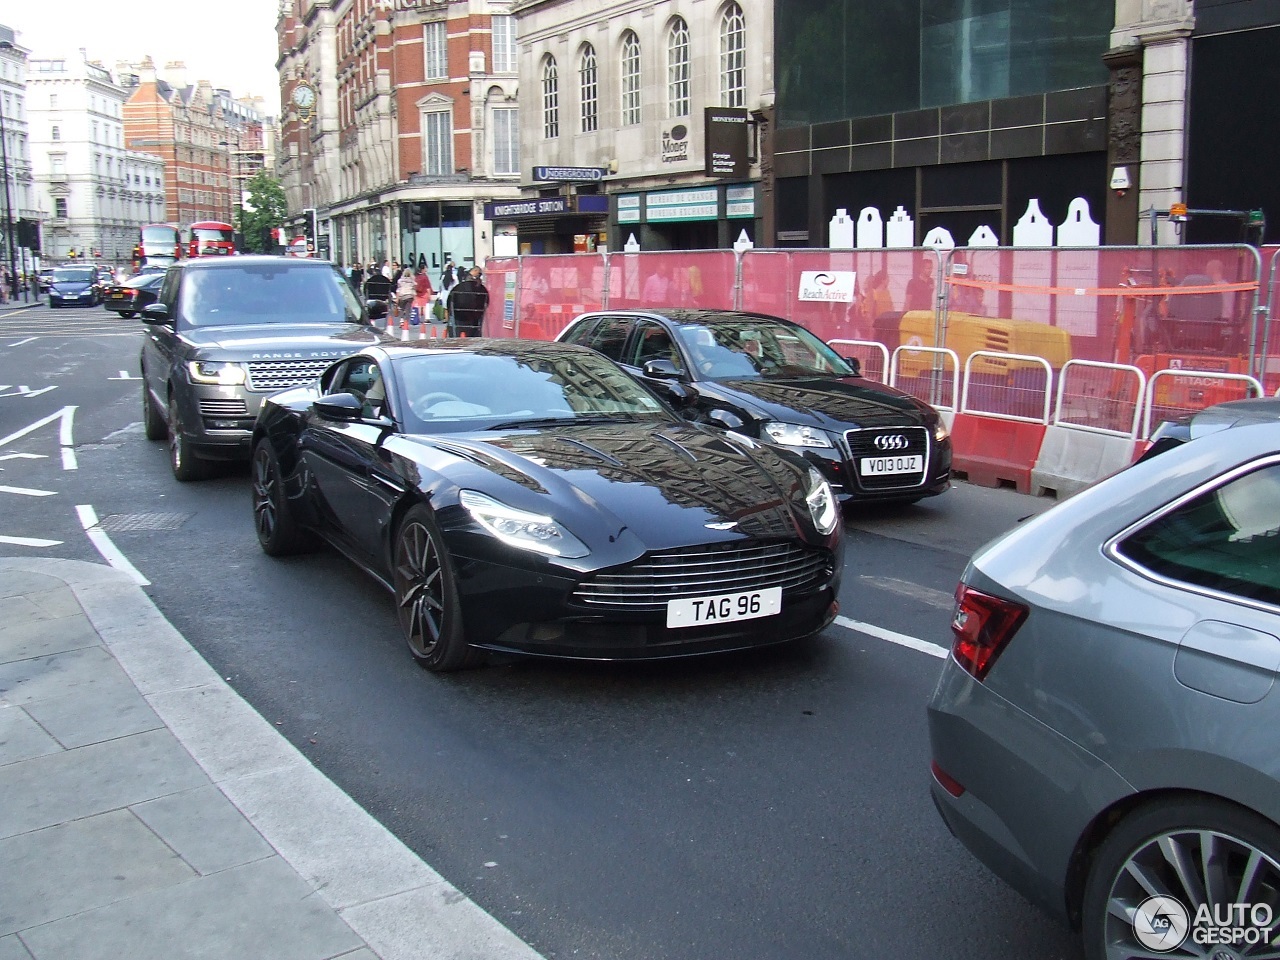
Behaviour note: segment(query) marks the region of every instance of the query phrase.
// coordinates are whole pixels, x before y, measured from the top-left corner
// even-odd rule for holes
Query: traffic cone
[[[400,338],[402,342],[406,342],[410,339],[409,334],[409,326],[407,321],[402,320],[400,324]]]
[[[394,315],[390,311],[387,313],[386,332],[389,335],[394,335],[396,330],[396,324]]]

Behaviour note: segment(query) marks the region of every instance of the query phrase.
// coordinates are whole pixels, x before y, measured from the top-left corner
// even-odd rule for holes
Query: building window
[[[447,80],[449,75],[448,66],[447,41],[446,24],[443,20],[424,24],[424,47],[425,79],[430,80]]]
[[[582,52],[579,65],[580,128],[583,133],[597,132],[598,127],[598,71],[595,51],[591,45],[586,45]]]
[[[745,103],[745,21],[741,7],[736,3],[730,3],[723,11],[720,24],[720,102],[723,107],[742,107]]]
[[[49,99],[49,109],[58,109],[58,94],[50,94]]]
[[[690,111],[690,89],[689,32],[686,22],[677,16],[672,22],[668,33],[667,50],[667,116],[671,118],[688,116]]]
[[[452,115],[450,110],[439,110],[423,114],[423,135],[425,150],[424,173],[433,176],[453,175]]]
[[[519,174],[518,135],[518,109],[504,107],[493,109],[493,165],[495,175]]]
[[[51,130],[51,139],[54,141],[60,141],[61,139],[60,126],[54,125]]]
[[[634,32],[629,31],[624,35],[622,49],[622,125],[632,125],[640,123],[641,117],[641,50],[638,38]]]
[[[515,16],[506,15],[496,15],[491,18],[493,53],[493,71],[498,72],[517,72],[517,59]]]
[[[549,56],[543,62],[542,83],[543,133],[544,139],[553,139],[558,137],[559,129],[558,88],[558,73],[555,58]]]
[[[68,208],[66,198],[54,198],[54,216],[58,219],[66,219],[68,216]]]

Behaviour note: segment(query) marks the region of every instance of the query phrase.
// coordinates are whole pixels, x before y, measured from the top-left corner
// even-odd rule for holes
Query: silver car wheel
[[[1267,942],[1280,931],[1280,862],[1244,839],[1211,829],[1178,829],[1159,833],[1134,850],[1123,862],[1112,883],[1106,903],[1103,939],[1108,960],[1155,956],[1248,958],[1280,957],[1280,945]],[[1239,942],[1225,949],[1217,943],[1198,943],[1191,931],[1197,908],[1206,904],[1210,911],[1217,906],[1222,916],[1237,904],[1266,904],[1271,921],[1267,935],[1247,933],[1247,921],[1240,929],[1260,943]],[[1144,912],[1139,908],[1153,898],[1169,898],[1182,905],[1187,917],[1175,917],[1165,941],[1155,948],[1138,933],[1144,922]],[[1144,928],[1145,939],[1152,940],[1152,933]],[[1237,929],[1236,923],[1225,929]]]
[[[444,595],[443,572],[439,551],[432,535],[421,522],[410,520],[400,532],[395,573],[395,583],[400,616],[408,644],[416,658],[425,658],[430,656],[441,638],[444,618]]]

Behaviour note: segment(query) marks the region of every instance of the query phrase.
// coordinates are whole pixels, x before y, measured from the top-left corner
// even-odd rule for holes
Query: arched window
[[[745,20],[741,7],[735,2],[730,2],[723,10],[720,22],[720,102],[722,106],[741,107],[745,105]]]
[[[543,137],[547,139],[557,138],[559,133],[559,111],[558,74],[556,62],[554,57],[548,56],[543,62],[542,86]]]
[[[641,50],[638,38],[633,31],[627,31],[623,38],[621,63],[622,91],[622,125],[632,125],[640,123],[641,117]]]
[[[676,17],[671,23],[668,33],[667,44],[667,114],[669,118],[688,116],[690,111],[690,73],[689,32],[687,24],[682,18]]]
[[[580,130],[584,133],[596,132],[598,128],[598,72],[596,55],[593,47],[589,44],[583,48],[579,63],[579,72]]]

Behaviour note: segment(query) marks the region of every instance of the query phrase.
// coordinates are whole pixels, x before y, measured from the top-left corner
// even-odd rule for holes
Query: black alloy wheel
[[[195,455],[183,432],[181,417],[174,394],[170,393],[168,403],[168,415],[167,430],[169,438],[170,465],[175,479],[181,482],[200,481],[208,476],[208,463]]]
[[[1088,960],[1125,960],[1132,957],[1157,957],[1274,958],[1280,955],[1280,827],[1246,809],[1215,798],[1171,798],[1139,808],[1114,827],[1093,856],[1081,904],[1085,954]],[[1203,910],[1212,919],[1208,926],[1195,922]]]
[[[166,438],[168,431],[167,423],[157,406],[147,385],[145,369],[142,373],[142,398],[144,434],[148,441],[160,441]]]
[[[407,512],[395,538],[393,564],[393,584],[400,624],[411,653],[420,665],[434,672],[445,672],[475,666],[483,661],[483,653],[466,645],[453,566],[430,508],[418,504]]]
[[[294,513],[293,505],[287,496],[283,474],[276,453],[265,438],[257,444],[252,457],[252,483],[251,492],[255,529],[262,551],[271,556],[283,556],[309,551],[317,544],[313,535],[299,524]]]

